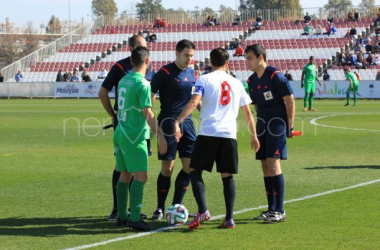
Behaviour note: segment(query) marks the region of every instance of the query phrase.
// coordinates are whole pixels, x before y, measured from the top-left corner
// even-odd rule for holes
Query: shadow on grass
[[[17,236],[25,236],[48,237],[67,235],[86,235],[109,234],[121,233],[132,231],[124,227],[116,227],[114,223],[107,221],[107,219],[103,217],[83,217],[49,218],[31,218],[13,217],[11,218],[6,218],[0,219],[0,235]]]
[[[355,169],[380,169],[380,165],[362,165],[358,166],[331,166],[313,167],[307,167],[303,169],[310,170],[315,170],[332,169],[340,170]]]

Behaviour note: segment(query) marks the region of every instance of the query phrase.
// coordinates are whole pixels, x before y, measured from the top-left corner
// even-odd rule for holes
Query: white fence
[[[27,82],[19,83],[0,83],[0,97],[49,97],[56,98],[54,97],[63,98],[97,98],[102,82],[98,81],[99,82],[77,83],[66,82],[46,83],[25,83]],[[348,81],[327,81],[320,87],[317,83],[315,98],[330,98],[335,99],[345,98],[348,85]],[[380,99],[380,81],[360,81],[359,91],[358,94],[359,98]],[[299,81],[292,81],[291,85],[294,91],[294,96],[297,98],[303,98],[305,90],[301,89]],[[114,91],[110,91],[109,97],[114,97]]]

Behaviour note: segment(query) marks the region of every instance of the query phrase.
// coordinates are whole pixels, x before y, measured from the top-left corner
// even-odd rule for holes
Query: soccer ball
[[[180,225],[186,223],[186,222],[188,218],[188,211],[184,205],[178,204],[174,204],[169,207],[166,212],[166,218],[169,225]]]

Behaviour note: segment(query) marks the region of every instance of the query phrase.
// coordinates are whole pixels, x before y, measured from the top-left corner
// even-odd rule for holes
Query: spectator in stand
[[[83,78],[83,77],[88,71],[88,69],[86,68],[84,68],[82,74],[81,73],[81,78]]]
[[[83,71],[82,78],[82,82],[91,82],[92,80],[90,76],[89,76],[87,71]]]
[[[315,36],[322,35],[323,34],[322,30],[322,26],[320,25],[318,25],[314,33]]]
[[[233,56],[238,56],[236,57],[244,56],[244,50],[241,44],[238,44],[238,45],[235,51],[235,55],[234,53]]]
[[[329,13],[328,17],[327,18],[328,23],[332,24],[334,21],[334,16],[333,18],[332,13]]]
[[[362,80],[361,77],[357,71],[352,72],[354,73],[359,81]]]
[[[292,76],[288,71],[289,70],[286,70],[284,75],[288,80],[289,81],[293,81],[293,77]]]
[[[341,52],[339,55],[338,60],[338,64],[336,65],[341,66],[345,65],[346,56],[344,52]]]
[[[70,81],[73,82],[80,82],[80,80],[78,76],[77,77],[77,73],[78,72],[74,71],[73,76],[72,76]]]
[[[363,44],[367,53],[370,51],[372,51],[371,39],[369,34],[367,34],[365,38],[363,40]]]
[[[357,56],[355,65],[358,69],[363,67],[364,60],[364,56],[362,50],[361,50]]]
[[[331,32],[332,34],[336,34],[337,32],[337,28],[333,25],[335,24],[331,24]]]
[[[362,49],[362,48],[359,42],[358,41],[354,47],[354,52],[355,54],[359,54],[359,53]]]
[[[375,80],[380,81],[380,68],[377,72]]]
[[[370,53],[366,59],[365,60],[366,62],[365,67],[362,68],[367,68],[372,65],[373,57],[371,53]]]
[[[201,74],[201,71],[199,69],[195,69],[197,70],[194,70],[194,74],[196,79],[198,79]]]
[[[100,72],[99,70],[98,79],[105,79],[108,73],[106,69],[104,67]]]
[[[379,66],[380,60],[377,54],[375,53],[373,57],[372,64],[377,66],[378,64]]]
[[[343,37],[346,38],[350,38],[351,37],[350,33],[350,29],[348,29],[345,36]]]
[[[379,42],[375,41],[373,45],[372,46],[372,53],[379,53],[380,49]]]
[[[323,81],[330,81],[330,76],[327,71],[328,70],[324,70],[323,79]]]
[[[350,10],[347,15],[347,17],[346,22],[350,21],[354,21],[355,19],[354,20],[354,15]]]
[[[360,14],[357,9],[356,9],[354,13],[354,20],[358,22],[360,17]]]
[[[63,76],[63,80],[67,82],[70,82],[72,77],[72,74],[70,70],[67,70]]]
[[[377,16],[375,20],[374,18],[374,24],[372,25],[377,26],[378,26],[378,25],[380,21],[380,13],[379,12],[375,15]]]
[[[212,26],[211,17],[212,16],[208,16],[203,24],[203,26]]]
[[[375,30],[375,33],[377,37],[380,35],[380,25],[378,25]]]
[[[307,11],[306,14],[304,17],[304,23],[308,23],[311,22],[311,17],[308,13]]]
[[[161,27],[165,28],[166,26],[167,28],[167,23],[165,19],[162,19],[161,23]]]
[[[150,42],[150,31],[147,31],[147,36],[146,34],[145,40],[148,42]]]
[[[154,22],[153,28],[158,28],[162,27],[161,24],[161,20],[159,16],[157,16]]]
[[[380,34],[378,35],[376,35],[375,40],[375,42],[379,43],[380,41]]]
[[[204,69],[204,70],[202,74],[202,75],[206,74],[211,73],[212,69],[212,66],[211,66],[209,61],[208,61],[205,66]]]
[[[64,82],[64,79],[62,73],[62,71],[61,68],[57,74],[56,78],[56,82]]]
[[[363,44],[363,40],[361,36],[362,35],[357,35],[357,40],[356,38],[355,43],[358,42],[362,45]]]
[[[17,75],[16,73],[15,78],[16,82],[22,82],[23,80],[23,76],[21,70],[18,70]]]
[[[0,73],[0,82],[4,82],[4,78],[1,72]]]
[[[233,21],[232,25],[241,25],[242,23],[241,24],[241,19],[239,15],[236,15],[234,22]]]
[[[151,34],[148,30],[147,32],[147,36],[145,38],[147,42],[154,42],[158,39],[157,38],[156,34]]]
[[[220,24],[217,20],[217,19],[213,14],[211,17],[211,22],[213,23],[213,27],[215,25],[220,25]]]
[[[328,22],[326,28],[325,26],[326,32],[323,33],[323,35],[327,35],[330,36],[331,32],[331,24],[329,23]]]
[[[303,30],[305,32],[300,34],[302,35],[300,36],[304,35],[308,35],[312,34],[312,33],[314,29],[309,23],[306,23],[306,24]]]
[[[233,38],[231,42],[230,43],[229,47],[231,48],[229,49],[236,49],[238,47],[239,43],[239,39],[237,38]]]
[[[352,28],[350,30],[350,35],[351,37],[356,38],[357,36],[357,31],[352,25]]]
[[[347,55],[345,59],[345,64],[343,65],[347,66],[350,66],[355,64],[354,59],[351,53],[347,54]]]
[[[260,12],[257,13],[256,21],[257,22],[253,23],[253,25],[256,29],[257,30],[261,28],[262,23],[263,19]]]

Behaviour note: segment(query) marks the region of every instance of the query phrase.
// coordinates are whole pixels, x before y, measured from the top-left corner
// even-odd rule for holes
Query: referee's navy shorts
[[[256,130],[259,142],[260,142],[260,146],[259,150],[256,154],[256,160],[264,160],[268,158],[276,158],[286,160],[287,158],[286,135],[287,127],[286,118],[277,117],[277,118],[268,119],[266,120],[258,118],[256,124]]]
[[[167,152],[163,155],[158,152],[158,160],[172,160],[176,159],[177,150],[179,154],[179,158],[191,158],[193,151],[194,147],[194,143],[196,139],[196,134],[193,122],[190,118],[183,121],[180,125],[182,136],[178,144],[174,135],[174,123],[175,119],[171,118],[159,118],[158,123],[163,132],[168,145]]]

